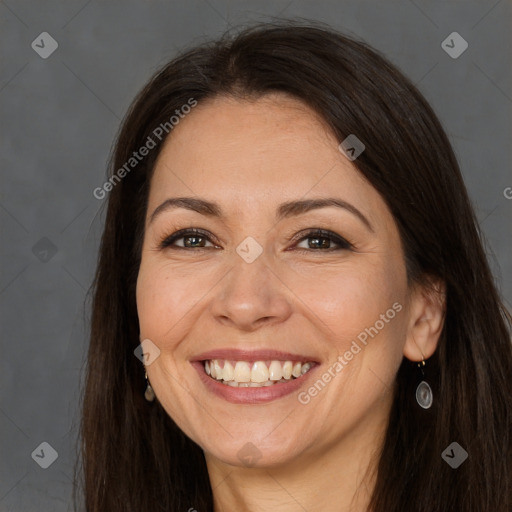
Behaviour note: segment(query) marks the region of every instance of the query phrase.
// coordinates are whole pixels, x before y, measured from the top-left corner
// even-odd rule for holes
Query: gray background
[[[87,339],[89,311],[85,296],[92,279],[103,219],[102,202],[93,197],[92,190],[105,182],[107,158],[119,123],[132,98],[157,67],[173,57],[178,49],[220,34],[231,25],[273,16],[310,18],[325,21],[343,32],[361,38],[380,50],[415,82],[433,106],[452,141],[487,242],[496,281],[509,305],[512,294],[512,200],[507,200],[503,191],[512,185],[511,160],[511,34],[511,1],[301,1],[247,1],[195,0],[186,2],[81,0],[51,1],[8,0],[0,3],[1,41],[0,105],[1,113],[1,190],[0,194],[1,254],[0,298],[2,354],[0,361],[1,402],[0,511],[71,511],[71,481],[78,422],[78,404]],[[43,60],[30,45],[43,31],[49,32],[60,46],[49,58]],[[440,45],[455,30],[470,44],[458,59],[451,58]],[[58,457],[48,469],[42,469],[31,454],[45,441],[58,452]]]

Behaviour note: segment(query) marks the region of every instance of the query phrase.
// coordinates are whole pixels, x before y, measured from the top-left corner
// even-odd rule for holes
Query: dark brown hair
[[[296,97],[320,114],[340,142],[353,133],[367,146],[354,165],[382,196],[396,220],[403,244],[410,283],[422,283],[431,276],[445,281],[447,298],[445,324],[435,354],[427,361],[428,379],[435,392],[434,406],[426,412],[413,401],[417,380],[413,365],[404,358],[396,378],[396,389],[370,509],[376,512],[422,512],[445,511],[472,512],[510,512],[512,508],[512,396],[508,387],[512,371],[511,318],[501,302],[487,262],[478,226],[450,142],[430,106],[410,81],[367,44],[342,35],[319,23],[283,22],[256,25],[186,51],[158,71],[133,101],[119,132],[109,172],[112,177],[146,141],[156,127],[165,122],[191,98],[200,101],[220,95],[248,98],[279,91]],[[182,433],[158,402],[148,403],[144,398],[144,368],[133,352],[140,342],[135,293],[151,174],[163,140],[111,190],[93,289],[92,321],[81,429],[81,479],[87,512],[131,512],[184,511],[192,507],[201,512],[213,511],[212,493],[202,449]],[[455,440],[470,454],[460,468],[452,469],[440,455]]]

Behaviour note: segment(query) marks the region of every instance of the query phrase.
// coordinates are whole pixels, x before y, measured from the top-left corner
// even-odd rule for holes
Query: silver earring
[[[147,384],[147,386],[144,395],[146,400],[150,402],[153,402],[155,398],[155,394],[154,391],[149,382],[146,370],[145,371],[145,377]]]
[[[416,399],[418,404],[424,409],[428,409],[432,406],[433,400],[433,394],[432,390],[430,386],[426,381],[422,380],[418,386],[416,390]],[[418,363],[418,367],[419,367],[421,371],[423,376],[425,375],[423,369],[425,366],[425,360],[423,359],[421,363]]]

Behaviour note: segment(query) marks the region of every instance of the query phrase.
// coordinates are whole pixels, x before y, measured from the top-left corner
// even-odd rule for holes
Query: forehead
[[[241,100],[229,97],[216,97],[198,105],[176,125],[165,143],[157,160],[151,186],[150,205],[155,205],[171,195],[205,195],[222,202],[239,212],[252,204],[256,207],[265,203],[338,193],[346,200],[355,202],[364,197],[377,202],[380,197],[355,167],[338,149],[339,142],[321,117],[301,101],[282,94],[273,94],[250,100]]]

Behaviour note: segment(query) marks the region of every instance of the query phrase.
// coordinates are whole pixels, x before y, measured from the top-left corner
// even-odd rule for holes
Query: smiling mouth
[[[310,361],[305,362],[286,360],[262,360],[253,362],[217,359],[208,360],[202,361],[205,373],[212,379],[227,386],[236,387],[266,387],[288,382],[298,379],[307,373],[317,363]]]

